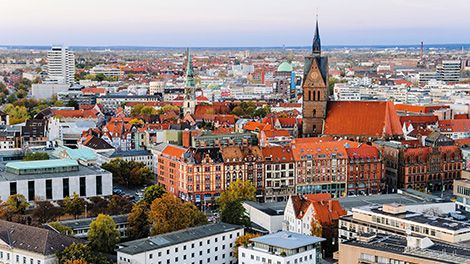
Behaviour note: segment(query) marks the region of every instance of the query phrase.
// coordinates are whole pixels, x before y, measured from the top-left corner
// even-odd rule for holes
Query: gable
[[[322,73],[318,64],[318,62],[316,59],[312,59],[312,62],[309,70],[306,76],[303,87],[318,87],[322,88],[327,86],[326,85],[325,81],[323,78]]]

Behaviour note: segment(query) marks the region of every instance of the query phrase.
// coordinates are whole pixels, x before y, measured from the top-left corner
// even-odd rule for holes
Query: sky
[[[470,43],[470,0],[267,0],[57,0],[0,0],[0,45],[46,45],[59,44],[71,46],[144,46],[171,47],[228,47],[309,46],[313,37],[316,13],[319,17],[322,45],[385,45],[418,44],[422,41],[429,44]]]

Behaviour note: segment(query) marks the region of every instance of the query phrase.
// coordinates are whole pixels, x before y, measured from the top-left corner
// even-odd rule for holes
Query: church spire
[[[194,73],[193,69],[192,60],[189,48],[187,50],[187,60],[186,75],[185,86],[188,87],[194,87],[195,85],[194,77]]]
[[[318,56],[321,52],[321,44],[319,30],[318,20],[318,16],[317,14],[316,24],[315,35],[313,40],[312,51],[313,54],[318,54]]]

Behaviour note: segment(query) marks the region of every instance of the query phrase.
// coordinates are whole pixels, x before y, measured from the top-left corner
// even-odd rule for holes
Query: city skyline
[[[419,0],[410,1],[396,0],[385,3],[381,1],[359,0],[354,2],[337,0],[314,3],[304,0],[296,1],[294,5],[291,1],[281,0],[274,3],[265,0],[251,1],[245,0],[227,3],[220,3],[212,0],[164,2],[137,0],[131,8],[122,1],[100,1],[96,3],[86,0],[72,7],[67,3],[55,0],[32,2],[27,5],[23,2],[8,2],[9,10],[0,19],[0,29],[3,34],[3,40],[0,45],[39,45],[62,44],[70,46],[138,46],[165,47],[256,47],[309,46],[315,23],[315,14],[319,12],[319,17],[324,45],[397,45],[416,44],[422,41],[433,44],[470,43],[470,29],[464,25],[469,24],[470,18],[464,14],[470,7],[470,3],[463,0],[454,0],[449,4],[454,6],[452,15],[443,13],[439,2]]]

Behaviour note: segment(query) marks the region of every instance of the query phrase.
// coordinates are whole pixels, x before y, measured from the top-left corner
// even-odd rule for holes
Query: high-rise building
[[[443,60],[441,66],[437,68],[437,73],[438,79],[447,82],[457,82],[460,80],[461,72],[461,61],[459,60]]]
[[[59,46],[54,46],[48,51],[47,55],[48,65],[47,64],[48,72],[48,82],[62,84],[71,84],[74,82],[75,66],[75,58],[73,53],[67,47]]]
[[[323,132],[323,124],[326,117],[328,97],[329,97],[328,88],[328,58],[321,55],[321,44],[319,32],[318,21],[316,22],[316,30],[313,42],[312,50],[312,54],[305,58],[303,90],[303,135],[308,136],[322,134]]]

